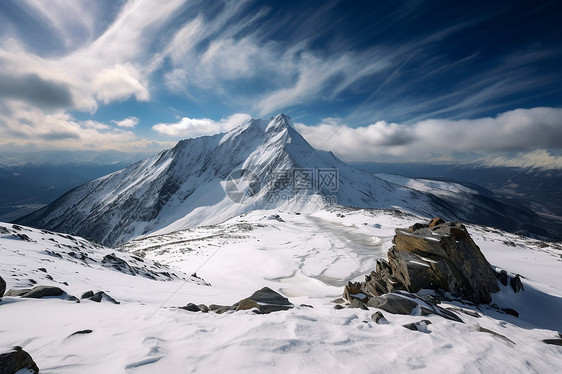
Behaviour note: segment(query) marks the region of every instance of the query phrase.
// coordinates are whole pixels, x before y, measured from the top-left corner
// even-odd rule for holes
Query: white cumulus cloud
[[[194,118],[184,117],[179,121],[175,123],[160,123],[153,126],[152,129],[162,135],[173,137],[177,137],[192,138],[206,135],[210,135],[228,131],[238,126],[251,119],[251,116],[247,114],[238,113],[217,121],[206,118],[198,119]]]
[[[328,118],[316,126],[294,125],[313,146],[332,151],[347,160],[376,160],[390,155],[413,161],[438,155],[475,152],[525,152],[541,149],[562,149],[562,108],[539,107],[528,109],[518,109],[499,114],[495,117],[491,117],[463,120],[450,120],[430,119],[406,125],[379,121],[369,125],[351,128],[341,119]]]
[[[129,117],[119,121],[113,120],[111,121],[117,125],[117,126],[125,128],[133,128],[139,123],[139,119],[136,117]]]

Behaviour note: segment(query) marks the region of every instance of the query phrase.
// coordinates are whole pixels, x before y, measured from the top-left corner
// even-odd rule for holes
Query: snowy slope
[[[451,220],[456,219],[492,225],[514,230],[538,217],[529,211],[510,211],[491,199],[488,204],[477,206],[472,202],[477,194],[445,199],[426,190],[418,190],[404,183],[383,179],[347,165],[329,152],[317,151],[294,129],[289,118],[281,114],[267,121],[254,119],[227,133],[181,141],[173,148],[114,173],[87,183],[69,192],[48,206],[19,220],[18,223],[87,237],[109,246],[118,245],[130,239],[153,233],[166,233],[185,228],[219,223],[243,213],[258,209],[279,209],[308,212],[333,204],[363,208],[394,208],[430,217],[438,215]],[[243,187],[246,192],[251,188],[254,194],[242,204],[232,200],[227,193],[229,174],[238,169],[249,171],[260,188],[255,188],[249,183]],[[322,171],[336,177],[337,183],[333,185],[320,183]]]
[[[554,243],[545,243],[484,227],[468,225],[468,230],[492,265],[524,275],[525,291],[516,295],[506,286],[493,297],[498,306],[514,308],[520,312],[519,318],[500,313],[485,306],[480,308],[456,303],[441,305],[479,312],[479,318],[460,313],[463,323],[446,320],[438,316],[396,315],[383,312],[390,324],[378,325],[370,319],[376,308],[335,310],[332,300],[340,296],[346,280],[359,280],[390,247],[395,228],[409,226],[420,218],[392,211],[333,208],[308,215],[282,211],[254,211],[219,225],[196,228],[132,241],[119,248],[130,253],[93,246],[83,239],[57,235],[23,227],[19,231],[4,223],[9,233],[0,235],[0,273],[11,288],[26,286],[28,277],[47,285],[46,273],[52,275],[55,283],[76,296],[88,289],[103,289],[120,301],[120,305],[83,301],[78,304],[58,299],[39,300],[4,297],[1,303],[0,346],[21,345],[35,359],[42,373],[154,373],[195,372],[208,373],[241,372],[302,373],[424,372],[471,373],[486,372],[509,373],[557,373],[562,365],[562,347],[544,344],[541,340],[556,338],[562,327],[561,247]],[[221,314],[194,313],[174,308],[190,302],[230,304],[265,286],[283,293],[297,306],[292,310],[258,316],[249,311]],[[160,281],[124,274],[98,264],[105,254],[112,253],[138,265],[140,257],[149,265],[154,260],[171,268],[170,272],[190,274],[194,271],[212,285],[197,285],[198,279]],[[64,253],[83,244],[95,261],[86,266]],[[432,321],[425,332],[407,330],[401,326],[422,319]],[[479,330],[479,326],[503,335],[513,342]],[[24,233],[36,242],[28,242],[15,237],[13,233]],[[93,330],[90,334],[69,335],[83,329]],[[62,253],[62,258],[48,255],[47,250]],[[48,272],[36,271],[43,266]]]

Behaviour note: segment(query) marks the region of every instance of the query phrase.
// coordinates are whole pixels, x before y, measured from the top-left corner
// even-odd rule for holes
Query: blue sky
[[[562,3],[558,1],[479,1],[463,2],[437,1],[143,1],[7,1],[0,4],[0,152],[17,152],[49,149],[148,152],[170,147],[179,139],[225,131],[252,117],[267,118],[282,111],[293,118],[296,127],[314,146],[333,151],[345,160],[395,160],[440,161],[485,158],[534,159],[561,165],[562,131],[562,26]]]

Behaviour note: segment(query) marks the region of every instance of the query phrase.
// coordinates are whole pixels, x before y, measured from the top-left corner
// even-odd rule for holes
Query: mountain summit
[[[344,163],[330,152],[315,150],[294,128],[291,120],[287,115],[280,114],[268,120],[253,119],[226,133],[180,141],[175,147],[113,173],[89,182],[68,192],[49,205],[19,220],[18,223],[87,237],[109,246],[116,246],[130,239],[149,234],[166,233],[193,226],[215,224],[255,209],[281,209],[291,211],[308,212],[334,204],[362,208],[393,208],[427,216],[439,215],[451,220],[456,219],[488,224],[492,221],[506,222],[515,229],[522,225],[512,220],[513,209],[497,201],[491,209],[479,192],[452,184],[449,188],[463,190],[458,198],[437,196],[430,191],[412,188],[402,181],[385,180]],[[515,213],[526,221],[531,211]]]

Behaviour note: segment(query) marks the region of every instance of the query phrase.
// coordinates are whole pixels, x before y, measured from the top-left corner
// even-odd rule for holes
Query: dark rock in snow
[[[0,275],[0,301],[6,290],[6,283],[2,277]]]
[[[380,311],[378,311],[371,315],[371,319],[376,323],[379,324],[383,324],[388,323],[388,321]]]
[[[102,263],[103,266],[110,267],[121,272],[131,275],[136,275],[137,273],[126,261],[118,257],[113,253],[108,255],[103,258]]]
[[[82,294],[81,299],[88,299],[92,297],[93,297],[94,293],[92,290],[89,290]]]
[[[511,308],[501,308],[502,311],[507,314],[517,317],[519,317],[519,313],[515,310]]]
[[[505,336],[496,332],[483,327],[479,325],[477,325],[477,331],[482,332],[484,332],[490,334],[515,345],[516,343],[511,340]]]
[[[5,294],[5,296],[9,296],[14,297],[22,296],[26,294],[32,290],[30,289],[9,289]]]
[[[259,311],[259,304],[255,301],[249,298],[248,298],[241,300],[235,304],[236,306],[236,311],[256,309]]]
[[[29,292],[21,296],[27,298],[35,298],[52,297],[61,296],[66,294],[64,290],[63,290],[58,287],[52,286],[36,286]]]
[[[368,310],[368,308],[364,303],[357,299],[353,299],[350,304],[349,307],[350,308],[357,308],[365,310]]]
[[[250,296],[248,298],[260,303],[279,305],[294,306],[287,298],[267,287],[265,287],[255,292]]]
[[[543,339],[542,341],[546,344],[553,345],[562,346],[562,339]]]
[[[267,287],[265,287],[257,291],[247,298],[241,300],[233,305],[231,309],[239,311],[244,310],[256,309],[256,312],[260,314],[266,314],[277,311],[287,310],[293,307],[293,304],[289,302],[289,300],[280,294]],[[209,310],[213,310],[210,305]]]
[[[202,311],[200,307],[199,306],[192,303],[189,303],[183,307],[179,307],[182,309],[193,312],[198,312]]]
[[[429,333],[427,326],[431,324],[431,321],[427,320],[422,320],[417,322],[405,324],[402,326],[410,330],[414,331],[418,331],[422,332]]]
[[[393,314],[399,314],[408,315],[416,308],[418,304],[414,301],[408,298],[400,296],[393,293],[378,296],[368,299],[367,306],[371,307],[375,307],[386,311]]]
[[[116,304],[120,304],[120,303],[103,291],[100,291],[93,293],[92,297],[86,298],[92,301],[100,303],[100,302],[105,301],[112,302],[110,303]]]
[[[13,374],[21,372],[22,373],[39,373],[39,369],[34,361],[30,355],[20,347],[16,345],[11,351],[6,353],[0,354],[0,374]]]
[[[86,329],[84,330],[80,330],[75,332],[68,336],[71,337],[76,335],[80,335],[89,334],[93,332],[94,331],[90,329]]]
[[[202,304],[198,304],[200,305],[197,305],[203,313],[205,313],[209,312],[209,308],[206,305]]]
[[[66,292],[58,287],[52,286],[44,286],[40,285],[35,287],[32,289],[21,289],[9,290],[6,294],[6,296],[17,296],[27,298],[32,298],[55,297],[64,296],[68,299],[72,298],[70,295],[66,294]]]
[[[218,314],[222,314],[231,310],[232,310],[232,307],[230,306],[225,306],[221,305],[211,304],[208,308],[210,312],[214,312]]]
[[[507,286],[508,280],[508,275],[506,271],[504,270],[502,270],[498,273],[496,273],[496,276],[502,285]]]
[[[510,284],[514,292],[516,293],[522,290],[524,290],[523,283],[522,285],[521,279],[519,274],[515,274],[517,275],[515,277],[511,279]]]

